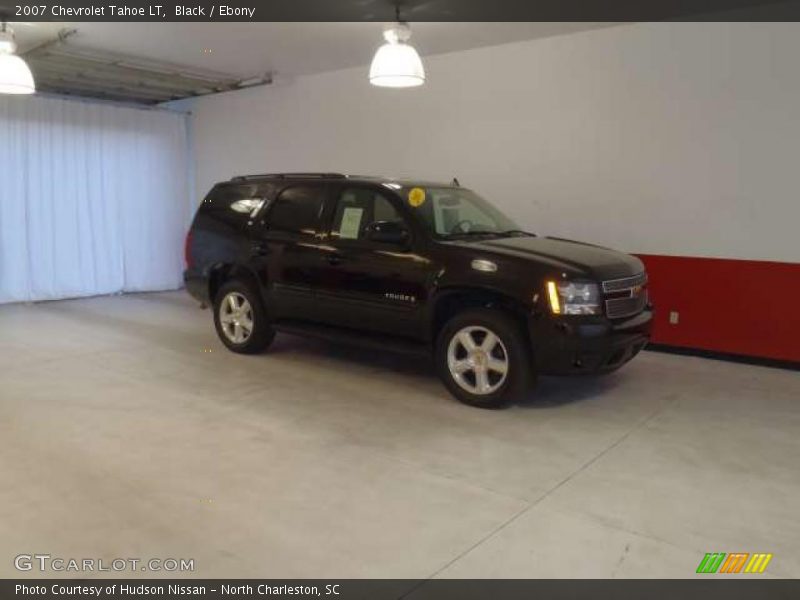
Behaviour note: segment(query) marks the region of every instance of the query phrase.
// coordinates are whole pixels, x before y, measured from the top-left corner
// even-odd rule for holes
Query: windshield
[[[450,187],[416,187],[404,189],[401,193],[417,216],[436,237],[446,238],[522,233],[518,225],[485,200],[470,190]]]

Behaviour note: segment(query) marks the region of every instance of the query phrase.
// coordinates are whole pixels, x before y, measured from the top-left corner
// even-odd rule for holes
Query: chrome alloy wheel
[[[219,320],[223,331],[228,340],[236,344],[241,344],[247,341],[252,333],[254,325],[252,308],[249,302],[241,293],[235,292],[230,292],[225,296],[220,304],[219,311]]]
[[[499,337],[487,328],[480,326],[468,326],[458,331],[452,338],[448,346],[447,361],[450,373],[456,383],[463,389],[471,394],[482,395],[490,394],[498,390],[506,380],[509,368],[508,352]]]

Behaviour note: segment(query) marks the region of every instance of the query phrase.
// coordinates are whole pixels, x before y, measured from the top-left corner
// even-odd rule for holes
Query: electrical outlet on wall
[[[677,311],[670,311],[669,316],[669,323],[672,325],[677,325],[679,322],[679,312]]]

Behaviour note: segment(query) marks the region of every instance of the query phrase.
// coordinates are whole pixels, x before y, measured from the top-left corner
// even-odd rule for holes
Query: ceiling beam
[[[271,73],[242,80],[226,74],[188,68],[179,65],[110,52],[75,47],[67,44],[66,40],[77,32],[73,29],[62,29],[58,36],[25,52],[23,56],[28,60],[37,79],[37,85],[48,91],[86,96],[97,94],[104,99],[110,95],[124,97],[128,102],[133,98],[148,104],[268,84],[272,82]]]
[[[124,95],[128,97],[139,98],[143,101],[154,102],[163,102],[179,98],[181,96],[165,93],[157,93],[150,91],[125,86],[96,84],[57,77],[51,78],[43,78],[37,82],[37,88],[52,91],[58,90],[63,93],[69,93],[74,92],[80,95],[85,95],[93,93],[112,94]]]
[[[155,80],[150,79],[146,73],[135,76],[116,72],[112,69],[103,69],[85,68],[81,65],[56,61],[44,61],[37,59],[29,62],[35,75],[58,76],[67,79],[74,79],[80,81],[112,85],[137,86],[156,91],[165,91],[177,94],[191,94],[213,93],[217,89],[207,84],[192,85],[171,83],[159,79]]]
[[[49,62],[72,66],[78,69],[91,69],[98,72],[113,74],[121,74],[136,77],[146,76],[150,79],[164,82],[174,86],[176,85],[191,88],[199,87],[228,89],[236,86],[239,80],[229,78],[219,79],[174,73],[166,73],[141,67],[136,67],[110,60],[106,60],[101,57],[90,57],[57,51],[51,51],[44,54],[33,56],[28,59],[34,64],[38,63]]]

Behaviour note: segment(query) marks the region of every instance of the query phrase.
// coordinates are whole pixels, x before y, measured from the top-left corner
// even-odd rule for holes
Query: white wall
[[[193,109],[198,194],[204,194],[214,181],[243,173],[317,170],[416,177],[447,181],[454,177],[495,202],[532,231],[606,244],[632,252],[800,262],[800,214],[800,23],[660,23],[631,25],[425,58],[429,82],[421,89],[383,90],[368,85],[365,67],[322,74],[270,86],[198,99]]]

